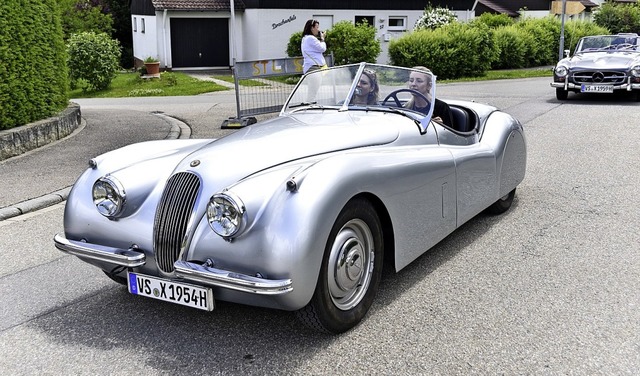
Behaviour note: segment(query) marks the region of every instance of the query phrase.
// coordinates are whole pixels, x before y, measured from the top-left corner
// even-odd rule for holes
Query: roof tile
[[[152,4],[156,10],[200,10],[198,11],[207,10],[212,10],[217,11],[226,10],[230,10],[230,0],[152,0]],[[245,10],[245,3],[241,0],[234,0],[234,9],[241,10]]]

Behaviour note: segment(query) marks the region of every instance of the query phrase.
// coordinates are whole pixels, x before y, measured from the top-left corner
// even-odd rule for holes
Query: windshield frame
[[[614,52],[618,51],[631,52],[640,52],[640,37],[636,34],[614,34],[610,35],[602,35],[588,36],[581,38],[576,46],[575,55],[580,54],[596,52]]]
[[[433,111],[436,94],[436,77],[431,71],[425,70],[362,62],[357,64],[350,64],[309,72],[303,75],[290,94],[281,110],[280,115],[288,115],[304,111],[319,110],[333,110],[341,112],[354,111],[384,111],[402,114],[409,117],[419,123],[424,132],[430,121]],[[427,99],[426,113],[407,108],[413,98],[419,98],[410,91],[409,82],[412,73],[424,76],[429,84],[426,94],[423,98]],[[354,104],[357,92],[361,101],[363,97],[362,88],[363,84],[373,84],[375,91],[371,104]],[[396,98],[390,98],[384,102],[388,95],[396,92]],[[360,82],[366,73],[367,77],[366,82]],[[373,89],[370,87],[369,95]]]

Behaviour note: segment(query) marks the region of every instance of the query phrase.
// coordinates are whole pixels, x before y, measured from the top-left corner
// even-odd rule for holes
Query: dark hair
[[[363,71],[363,75],[367,76],[369,80],[372,87],[372,91],[368,93],[367,104],[373,104],[378,102],[379,98],[379,87],[377,81],[377,76],[376,72],[370,69],[365,68]]]
[[[313,35],[312,31],[310,30],[317,24],[319,24],[319,21],[315,19],[310,19],[306,21],[303,31],[303,37],[307,35]]]

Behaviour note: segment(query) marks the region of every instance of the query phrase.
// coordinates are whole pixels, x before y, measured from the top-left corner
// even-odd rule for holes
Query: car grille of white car
[[[200,180],[198,176],[191,173],[181,172],[172,176],[168,181],[159,204],[156,211],[154,226],[154,246],[156,262],[159,268],[166,273],[172,273],[174,270],[174,262],[178,259],[185,237],[189,220],[194,208],[195,203],[200,187]]]
[[[579,84],[583,83],[592,84],[621,84],[625,82],[626,76],[624,72],[616,71],[580,71],[572,74],[574,82]]]

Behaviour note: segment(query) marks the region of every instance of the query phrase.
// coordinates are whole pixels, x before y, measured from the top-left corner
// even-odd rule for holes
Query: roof
[[[518,16],[518,13],[502,6],[495,1],[487,0],[478,0],[478,3],[483,5],[497,12],[509,15],[510,16]]]
[[[598,4],[592,1],[588,0],[579,0],[581,4],[585,6],[586,7],[597,7],[598,5]]]
[[[152,0],[152,4],[156,10],[179,10],[216,11],[226,11],[230,10],[230,0]],[[245,10],[245,5],[243,0],[234,0],[234,9],[239,10]]]

